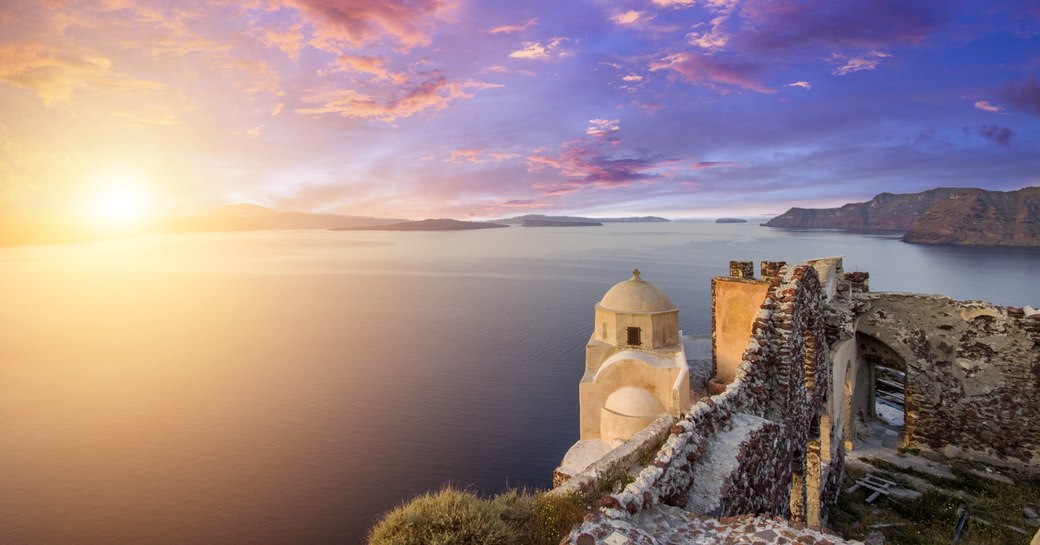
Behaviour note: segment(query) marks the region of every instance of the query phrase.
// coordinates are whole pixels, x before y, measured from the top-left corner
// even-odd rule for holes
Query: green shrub
[[[504,518],[505,507],[511,504],[518,509],[519,497],[514,503],[507,499],[498,503],[481,499],[475,493],[456,489],[449,485],[438,492],[424,494],[390,511],[369,533],[368,545],[514,545],[520,543],[523,538],[521,531]]]

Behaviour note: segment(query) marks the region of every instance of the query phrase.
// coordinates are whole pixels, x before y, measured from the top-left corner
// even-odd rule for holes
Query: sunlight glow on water
[[[554,229],[509,229],[445,233],[289,232],[191,234],[85,244],[0,249],[0,542],[8,545],[91,544],[360,543],[373,520],[401,500],[449,481],[490,493],[508,486],[548,486],[551,472],[578,433],[577,390],[595,301],[637,266],[680,306],[680,325],[688,335],[709,332],[710,276],[726,274],[729,259],[789,260],[845,254],[847,270],[868,270],[873,290],[924,291],[1018,305],[1040,305],[1034,279],[1040,252],[911,246],[893,239],[826,232],[782,232],[749,224],[673,223]]]

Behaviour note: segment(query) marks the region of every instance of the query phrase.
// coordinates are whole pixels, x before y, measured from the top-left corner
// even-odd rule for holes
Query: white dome
[[[665,412],[665,408],[651,392],[643,388],[628,386],[619,389],[610,394],[603,407],[607,410],[620,415],[634,417],[655,417]]]
[[[633,278],[620,282],[607,291],[599,303],[601,307],[617,312],[632,313],[651,313],[665,311],[676,310],[675,304],[658,288],[652,284],[641,279],[638,269],[633,272]]]

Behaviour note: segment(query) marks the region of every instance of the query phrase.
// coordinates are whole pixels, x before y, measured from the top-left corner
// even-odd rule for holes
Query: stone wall
[[[939,296],[889,293],[871,293],[854,296],[854,305],[858,318],[855,328],[859,335],[870,336],[860,345],[868,349],[868,356],[893,365],[906,365],[906,407],[905,442],[991,462],[1020,467],[1040,466],[1040,314],[1027,315],[1022,308],[997,306],[981,302],[962,302]]]
[[[594,519],[626,519],[661,504],[680,507],[711,506],[712,513],[725,515],[749,513],[779,515],[819,525],[826,505],[831,501],[842,472],[841,437],[831,437],[833,427],[822,423],[832,382],[821,313],[824,296],[815,270],[810,266],[789,267],[780,262],[763,262],[762,271],[770,289],[755,318],[741,364],[737,367],[734,380],[719,394],[699,401],[669,429],[669,436],[654,458],[623,491],[601,497],[601,514]],[[712,455],[736,436],[738,443],[730,447],[734,461],[731,467],[711,468],[710,464],[720,461]],[[578,527],[568,538],[571,542],[589,534]],[[827,444],[828,454],[821,457],[821,444]],[[821,433],[829,435],[821,442]]]

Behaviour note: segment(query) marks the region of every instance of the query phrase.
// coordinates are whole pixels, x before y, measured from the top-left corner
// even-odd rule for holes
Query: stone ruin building
[[[752,262],[730,262],[730,275],[712,279],[711,359],[687,359],[676,307],[666,295],[636,273],[610,289],[596,307],[596,325],[587,346],[585,373],[580,383],[581,436],[554,475],[554,494],[600,491],[627,472],[635,481],[601,497],[599,510],[586,517],[564,541],[578,545],[684,543],[848,543],[824,531],[828,510],[840,493],[846,451],[856,449],[878,417],[875,401],[881,387],[904,404],[904,422],[898,443],[1017,468],[1040,471],[1040,312],[1030,308],[1003,307],[981,302],[962,302],[931,295],[869,292],[869,274],[843,271],[842,258],[824,258],[797,265],[763,261],[757,279]]]

